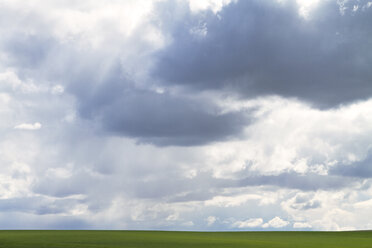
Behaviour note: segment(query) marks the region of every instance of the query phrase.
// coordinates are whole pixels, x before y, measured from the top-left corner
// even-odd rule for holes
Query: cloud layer
[[[12,1],[2,1],[0,14],[0,163],[0,229],[147,229],[170,230],[337,230],[370,229],[372,186],[371,142],[372,130],[371,37],[371,3],[367,1],[318,1],[307,7],[299,1],[206,1],[205,6],[197,1],[107,1],[103,4],[87,0],[76,4],[69,1]]]

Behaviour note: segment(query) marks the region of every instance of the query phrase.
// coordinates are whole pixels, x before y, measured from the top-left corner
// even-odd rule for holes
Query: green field
[[[186,247],[191,248],[196,248],[200,247],[213,248],[225,247],[232,248],[238,247],[267,248],[275,247],[302,248],[320,248],[324,247],[331,248],[372,248],[372,232],[367,231],[349,232],[172,232],[150,231],[0,231],[0,248],[13,248],[17,247],[38,248],[101,248],[120,247],[141,248],[145,247],[158,248],[165,248],[169,247],[180,248]]]

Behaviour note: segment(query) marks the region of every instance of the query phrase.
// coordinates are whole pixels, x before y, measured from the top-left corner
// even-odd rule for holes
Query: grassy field
[[[209,232],[165,232],[143,231],[0,231],[0,248],[62,248],[111,248],[117,247],[140,248],[146,247],[157,248],[165,248],[169,247],[180,248],[200,248],[198,247],[213,248],[225,247],[232,248],[242,247],[263,248],[325,248],[372,248],[372,232],[365,231],[355,232]]]

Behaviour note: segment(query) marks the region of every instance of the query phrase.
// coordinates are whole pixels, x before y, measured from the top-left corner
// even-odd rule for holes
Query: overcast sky
[[[130,0],[81,1],[60,0],[0,0],[0,229],[146,229],[169,230],[339,230],[372,229],[372,2],[364,0]]]

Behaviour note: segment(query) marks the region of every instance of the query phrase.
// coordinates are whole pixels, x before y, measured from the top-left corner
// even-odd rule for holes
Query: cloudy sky
[[[339,230],[372,229],[372,2],[363,0],[136,0],[77,1],[65,0],[0,0],[0,229],[146,229],[169,230]]]

